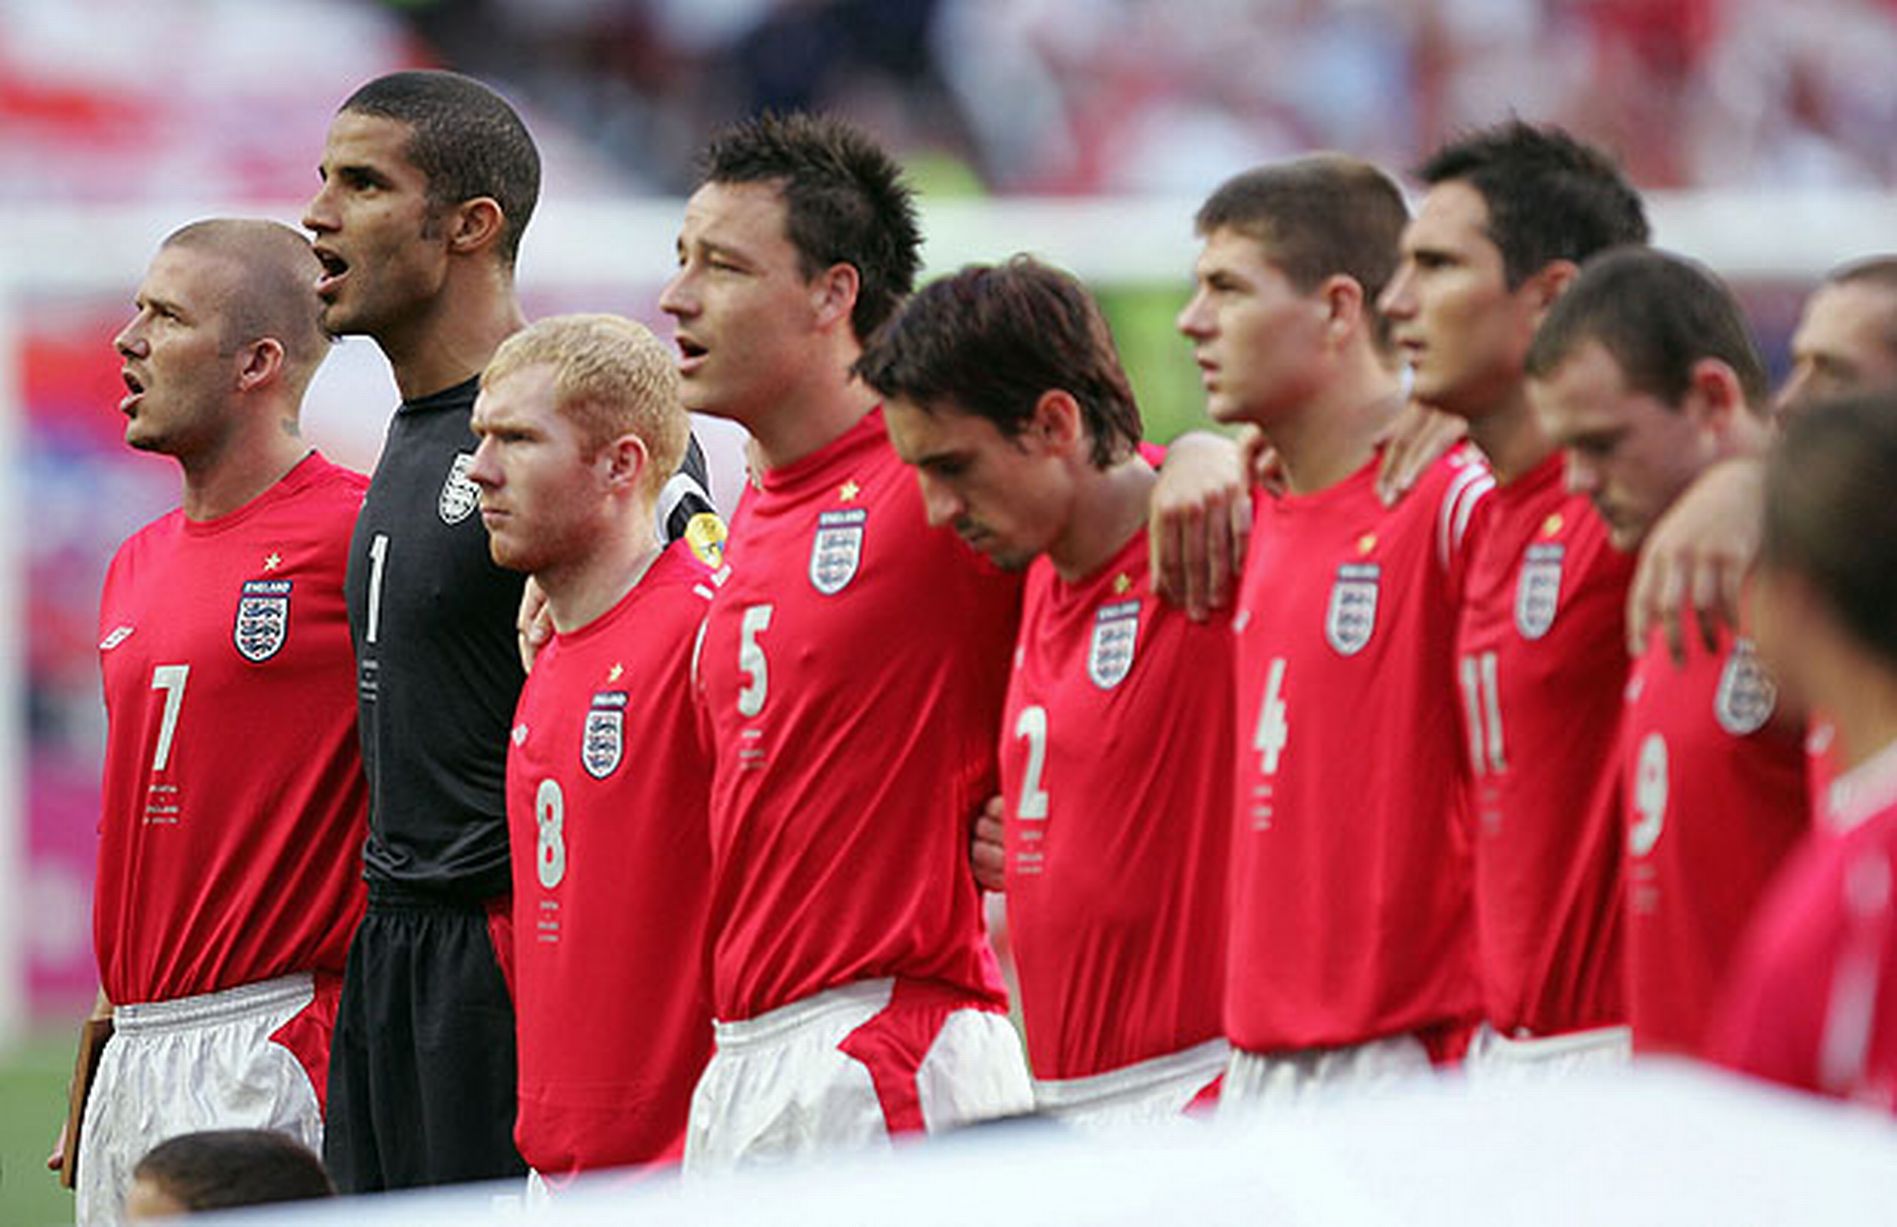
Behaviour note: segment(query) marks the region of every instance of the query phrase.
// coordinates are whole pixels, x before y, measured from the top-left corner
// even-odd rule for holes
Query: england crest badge
[[[1342,656],[1353,656],[1369,644],[1374,633],[1377,610],[1380,566],[1374,563],[1346,563],[1339,566],[1331,591],[1326,614],[1325,633],[1327,642]]]
[[[813,587],[824,596],[835,595],[850,584],[858,572],[861,563],[868,509],[859,507],[820,512],[817,529],[813,537],[808,572]]]
[[[438,497],[438,512],[443,522],[451,526],[465,520],[478,506],[479,488],[466,476],[474,458],[472,453],[456,453]]]
[[[1519,572],[1514,610],[1515,624],[1523,638],[1534,641],[1542,637],[1551,629],[1557,613],[1562,577],[1562,568],[1565,546],[1557,541],[1529,545]]]
[[[623,691],[596,692],[592,700],[584,726],[581,750],[582,766],[591,777],[603,780],[613,773],[622,761],[624,744],[624,712],[628,702],[628,693]]]
[[[1770,720],[1776,705],[1776,684],[1757,659],[1751,643],[1744,639],[1737,639],[1721,673],[1715,696],[1715,716],[1720,727],[1733,736],[1746,736],[1759,730]]]
[[[292,583],[288,580],[263,580],[243,583],[235,617],[233,640],[240,655],[254,663],[260,663],[276,655],[286,642]]]
[[[1124,680],[1130,671],[1136,652],[1140,604],[1136,599],[1103,604],[1096,612],[1087,665],[1089,679],[1102,690],[1111,689]]]

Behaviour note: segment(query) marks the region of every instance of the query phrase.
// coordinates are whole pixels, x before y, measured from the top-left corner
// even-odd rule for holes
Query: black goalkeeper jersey
[[[515,626],[525,576],[494,565],[478,507],[478,490],[466,475],[477,443],[469,427],[478,378],[402,405],[394,416],[354,532],[345,589],[357,661],[358,705],[363,762],[369,784],[369,834],[364,853],[366,879],[413,886],[472,901],[505,894],[510,886],[504,784],[507,738],[522,681]],[[680,472],[692,482],[673,481],[662,513],[667,540],[680,536],[694,515],[712,511],[702,455],[694,440]]]

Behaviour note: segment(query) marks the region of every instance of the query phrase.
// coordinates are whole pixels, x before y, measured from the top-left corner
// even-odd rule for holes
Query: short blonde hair
[[[579,426],[587,443],[595,450],[630,432],[645,442],[650,462],[641,487],[655,497],[682,461],[689,438],[689,418],[680,400],[678,376],[671,351],[644,326],[624,317],[601,313],[554,316],[536,322],[503,342],[481,376],[482,388],[527,368],[544,365],[554,371],[556,408]]]

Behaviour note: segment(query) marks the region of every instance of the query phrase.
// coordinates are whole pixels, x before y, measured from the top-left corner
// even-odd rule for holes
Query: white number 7
[[[160,771],[166,769],[189,672],[189,665],[163,665],[154,668],[152,689],[166,691],[159,735],[151,770]]]

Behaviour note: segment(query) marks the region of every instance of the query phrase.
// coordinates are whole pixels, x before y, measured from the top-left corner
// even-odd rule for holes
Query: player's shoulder
[[[729,574],[729,567],[722,562],[722,548],[708,548],[683,536],[664,547],[638,586],[650,595],[695,612],[699,617]]]
[[[1396,505],[1397,514],[1431,519],[1438,556],[1445,561],[1461,553],[1478,536],[1486,521],[1496,483],[1485,458],[1472,444],[1464,443],[1439,458],[1425,470],[1410,494]]]
[[[320,452],[313,452],[305,463],[309,466],[305,488],[315,497],[325,497],[358,506],[368,491],[371,479],[368,475],[331,461]]]
[[[122,540],[114,552],[108,565],[107,574],[108,581],[135,567],[145,558],[169,550],[182,535],[184,516],[181,508],[174,509],[144,524]]]

